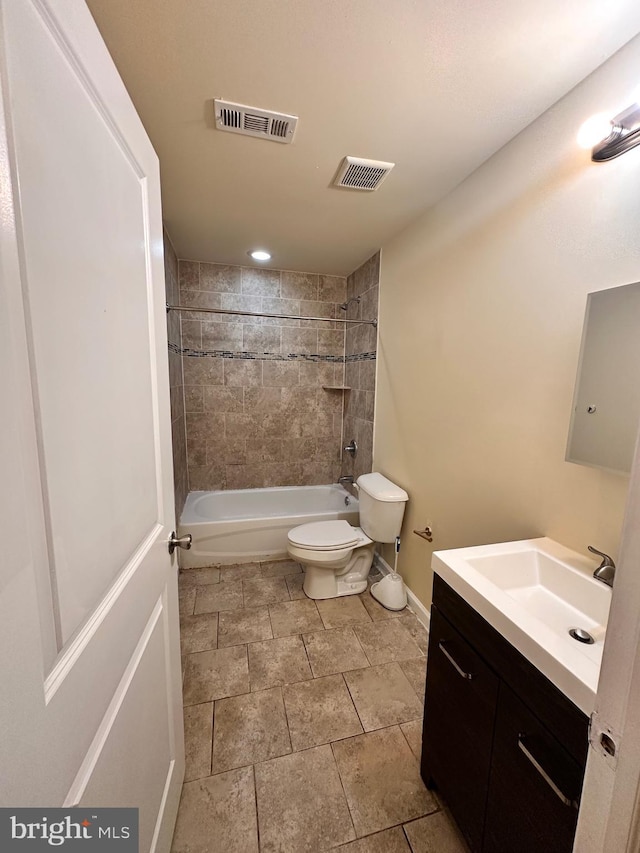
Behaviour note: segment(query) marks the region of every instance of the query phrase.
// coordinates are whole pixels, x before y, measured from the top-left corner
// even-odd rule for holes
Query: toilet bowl
[[[359,528],[351,526],[348,522],[340,520],[305,524],[293,529],[288,536],[288,552],[292,558],[302,563],[305,569],[303,588],[306,595],[314,599],[323,599],[363,592],[367,587],[367,579],[373,560],[375,543]]]
[[[357,482],[360,500],[360,527],[355,527],[343,520],[310,523],[293,528],[288,535],[288,551],[291,557],[303,564],[305,571],[303,589],[307,596],[313,599],[324,599],[364,592],[367,587],[367,578],[373,561],[376,542],[393,542],[399,534],[405,507],[408,497],[407,493],[378,472],[360,476]]]

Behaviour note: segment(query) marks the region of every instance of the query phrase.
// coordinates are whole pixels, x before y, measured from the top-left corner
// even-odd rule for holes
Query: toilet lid
[[[360,537],[355,529],[345,520],[315,522],[302,525],[291,530],[288,535],[289,541],[293,544],[303,548],[318,550],[329,550],[357,545],[360,541]]]

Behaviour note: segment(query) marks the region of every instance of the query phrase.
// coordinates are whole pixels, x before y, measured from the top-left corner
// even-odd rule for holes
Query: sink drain
[[[569,630],[570,636],[574,639],[580,642],[587,644],[594,644],[595,642],[594,638],[586,631],[580,628],[573,628]]]

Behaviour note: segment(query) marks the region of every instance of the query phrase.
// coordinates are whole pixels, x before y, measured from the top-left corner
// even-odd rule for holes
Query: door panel
[[[24,280],[28,330],[32,352],[32,380],[37,390],[37,421],[41,443],[59,645],[63,645],[88,616],[158,519],[158,500],[155,469],[149,314],[145,176],[122,140],[97,108],[95,93],[81,79],[40,15],[30,3],[13,4],[7,25],[18,37],[10,43],[7,59],[9,78],[15,81],[12,102],[13,139],[19,180],[25,273]],[[112,367],[117,364],[141,367],[128,373]],[[37,93],[37,110],[30,94]]]
[[[169,850],[184,770],[176,559],[168,554],[167,539],[174,523],[163,260],[158,161],[85,4],[79,0],[0,0],[0,73],[0,395],[11,404],[1,408],[0,455],[0,513],[8,528],[0,569],[0,681],[0,806],[117,805],[140,808],[141,852]]]

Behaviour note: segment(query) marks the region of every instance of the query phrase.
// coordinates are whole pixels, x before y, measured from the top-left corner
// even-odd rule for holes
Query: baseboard
[[[429,632],[430,622],[430,612],[405,582],[405,587],[407,594],[407,598],[409,606],[428,633]],[[374,565],[384,575],[388,574],[392,572],[392,567],[386,562],[382,556],[376,553],[374,557]]]

